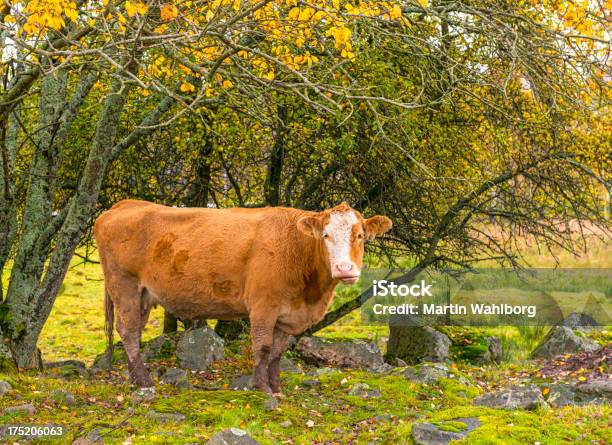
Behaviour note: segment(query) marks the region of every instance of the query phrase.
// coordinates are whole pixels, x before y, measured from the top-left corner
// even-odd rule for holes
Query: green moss
[[[467,424],[463,422],[459,421],[445,421],[441,422],[432,422],[439,430],[443,431],[454,432],[461,432],[467,430]]]
[[[612,343],[612,325],[605,328],[607,329],[598,330],[594,330],[589,333],[589,336],[603,346],[608,345]]]
[[[482,329],[478,329],[466,327],[450,326],[437,328],[451,339],[451,346],[450,348],[451,356],[454,361],[470,363],[479,363],[488,349],[487,333]]]
[[[479,445],[500,443],[517,444],[533,443],[538,442],[551,445],[566,442],[593,443],[609,443],[612,436],[608,428],[600,420],[612,415],[612,408],[605,406],[566,407],[561,409],[543,409],[531,412],[518,410],[510,411],[470,406],[458,406],[453,408],[437,412],[432,417],[434,422],[442,422],[458,418],[475,417],[483,424],[470,433],[467,440],[461,442]]]
[[[41,374],[31,372],[0,374],[0,379],[8,381],[14,389],[0,398],[0,414],[9,406],[26,403],[33,403],[38,412],[30,419],[19,415],[0,415],[0,422],[54,423],[66,426],[69,431],[64,438],[50,442],[40,441],[35,443],[67,444],[95,429],[100,430],[106,444],[121,444],[129,439],[133,445],[204,443],[216,432],[229,426],[244,429],[263,445],[286,443],[309,445],[313,443],[391,444],[408,443],[413,422],[434,422],[447,431],[462,431],[466,426],[454,419],[476,416],[482,423],[461,442],[470,444],[581,443],[612,443],[609,430],[610,407],[571,407],[533,412],[496,410],[472,406],[472,399],[483,392],[476,382],[485,381],[492,385],[504,385],[508,380],[508,375],[534,369],[535,364],[521,363],[474,367],[462,362],[453,372],[455,378],[441,379],[433,385],[417,384],[401,376],[352,371],[334,372],[317,377],[322,385],[313,388],[304,384],[311,376],[282,373],[284,396],[277,410],[266,412],[263,408],[265,398],[261,393],[223,390],[224,386],[235,376],[250,373],[250,362],[244,352],[250,349],[247,341],[236,341],[226,349],[227,359],[210,369],[196,384],[221,390],[184,390],[165,385],[157,385],[158,396],[152,403],[132,404],[130,397],[133,388],[127,383],[123,348],[117,347],[115,351],[116,364],[110,378],[104,373],[90,379],[75,375],[67,380],[51,370]],[[91,364],[94,358],[105,351],[102,279],[98,265],[81,265],[69,272],[62,292],[44,329],[40,344],[45,361],[76,359]],[[362,326],[359,310],[320,333],[330,339],[356,339],[377,341],[381,347],[389,329],[385,326]],[[541,331],[500,327],[477,330],[454,330],[455,341],[479,339],[474,334],[512,339],[516,348],[515,358],[537,340]],[[153,313],[144,335],[144,342],[161,334],[163,312],[159,308]],[[148,415],[151,409],[160,412],[183,413],[186,421],[175,423],[159,423]],[[373,390],[380,390],[380,397],[367,399],[349,394],[356,383],[365,383]],[[78,402],[70,406],[53,401],[52,395],[55,389],[70,391]],[[171,366],[168,347],[162,345],[162,354],[151,366]],[[291,420],[291,426],[280,426],[285,420]],[[606,341],[605,333],[597,341]]]

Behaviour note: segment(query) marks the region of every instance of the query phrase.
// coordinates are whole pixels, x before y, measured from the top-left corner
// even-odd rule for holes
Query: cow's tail
[[[106,355],[106,359],[109,372],[112,366],[113,350],[114,319],[114,305],[109,293],[107,289],[105,289],[105,298],[104,302],[105,308],[105,328],[107,344]]]

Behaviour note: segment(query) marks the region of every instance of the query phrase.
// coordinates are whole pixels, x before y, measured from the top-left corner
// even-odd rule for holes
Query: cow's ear
[[[323,230],[324,228],[321,219],[315,216],[304,216],[297,221],[297,226],[300,231],[305,234],[312,237],[317,238],[321,238],[323,235]]]
[[[367,239],[372,239],[385,233],[392,228],[392,221],[388,218],[384,216],[378,215],[367,219],[364,223],[365,230],[365,234]]]

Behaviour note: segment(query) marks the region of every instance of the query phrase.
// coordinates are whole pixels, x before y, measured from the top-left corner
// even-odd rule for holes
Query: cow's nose
[[[350,262],[341,262],[336,265],[336,267],[340,273],[344,275],[349,273],[354,269],[354,265]]]

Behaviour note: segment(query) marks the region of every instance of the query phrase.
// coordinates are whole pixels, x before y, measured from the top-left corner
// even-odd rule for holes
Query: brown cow
[[[131,379],[142,388],[154,385],[139,353],[141,333],[152,307],[159,304],[177,317],[192,319],[234,319],[249,316],[255,362],[254,386],[269,393],[280,393],[279,362],[291,335],[300,334],[322,318],[333,297],[334,289],[339,282],[354,283],[359,278],[364,250],[364,242],[391,229],[391,221],[382,215],[366,219],[345,203],[320,213],[289,208],[233,209],[173,208],[142,201],[126,200],[118,203],[97,219],[94,230],[105,278],[106,333],[111,355],[114,307],[117,312],[116,326],[127,352]]]

